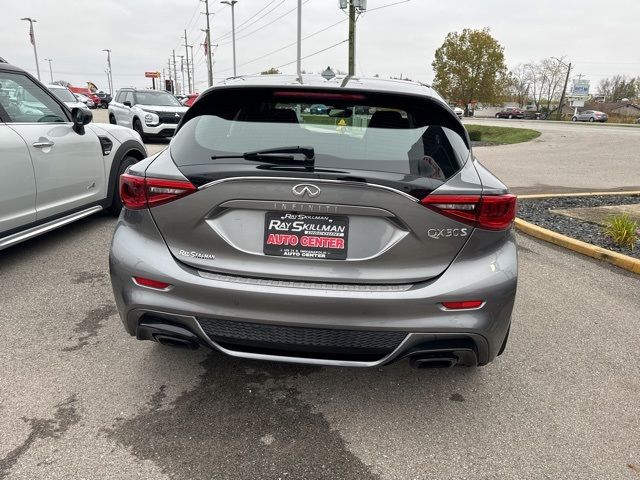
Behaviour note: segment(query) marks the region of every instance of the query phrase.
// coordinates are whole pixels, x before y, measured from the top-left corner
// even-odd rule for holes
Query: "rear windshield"
[[[318,92],[257,90],[246,90],[237,92],[220,90],[224,95],[205,95],[193,106],[171,146],[172,157],[178,166],[208,163],[224,163],[224,159],[211,159],[212,156],[230,156],[252,151],[294,146],[313,147],[315,154],[315,168],[361,170],[387,172],[424,177],[444,181],[456,173],[468,158],[469,154],[462,127],[445,106],[426,99],[406,96],[354,93],[335,94]]]

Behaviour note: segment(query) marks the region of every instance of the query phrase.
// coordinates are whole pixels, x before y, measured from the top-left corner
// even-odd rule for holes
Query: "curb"
[[[628,191],[617,191],[595,192],[562,193],[552,194],[533,194],[517,195],[518,199],[542,199],[560,197],[577,197],[584,196],[582,197],[599,196],[607,196],[630,195],[640,195],[640,190],[632,190]]]
[[[516,229],[526,234],[596,259],[602,260],[619,267],[634,273],[640,274],[640,260],[606,249],[560,234],[525,221],[516,217],[515,222]]]

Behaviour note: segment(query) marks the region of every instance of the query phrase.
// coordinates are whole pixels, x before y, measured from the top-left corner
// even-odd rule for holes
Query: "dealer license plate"
[[[342,260],[347,259],[348,225],[348,217],[331,215],[286,213],[280,212],[266,212],[263,251],[267,255],[303,258]]]

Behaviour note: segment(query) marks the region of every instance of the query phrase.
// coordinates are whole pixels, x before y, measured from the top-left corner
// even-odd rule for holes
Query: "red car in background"
[[[85,87],[77,87],[71,86],[69,87],[68,87],[71,92],[75,93],[79,93],[84,95],[90,98],[94,103],[96,107],[96,108],[100,106],[101,106],[102,102],[100,98],[98,96],[91,92],[89,88]]]
[[[185,106],[190,107],[191,107],[196,100],[198,98],[199,94],[188,94],[185,99],[180,102]]]
[[[495,118],[522,119],[524,118],[524,113],[521,109],[514,107],[508,107],[497,113],[496,112]]]

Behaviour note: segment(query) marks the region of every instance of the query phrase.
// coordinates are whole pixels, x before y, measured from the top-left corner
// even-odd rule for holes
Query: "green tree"
[[[432,65],[435,72],[434,88],[451,102],[463,102],[466,110],[468,104],[472,101],[494,104],[500,102],[508,89],[508,71],[505,63],[504,48],[490,34],[490,30],[486,28],[481,30],[465,29],[460,33],[454,31],[448,34],[442,46],[435,51],[435,59]]]

